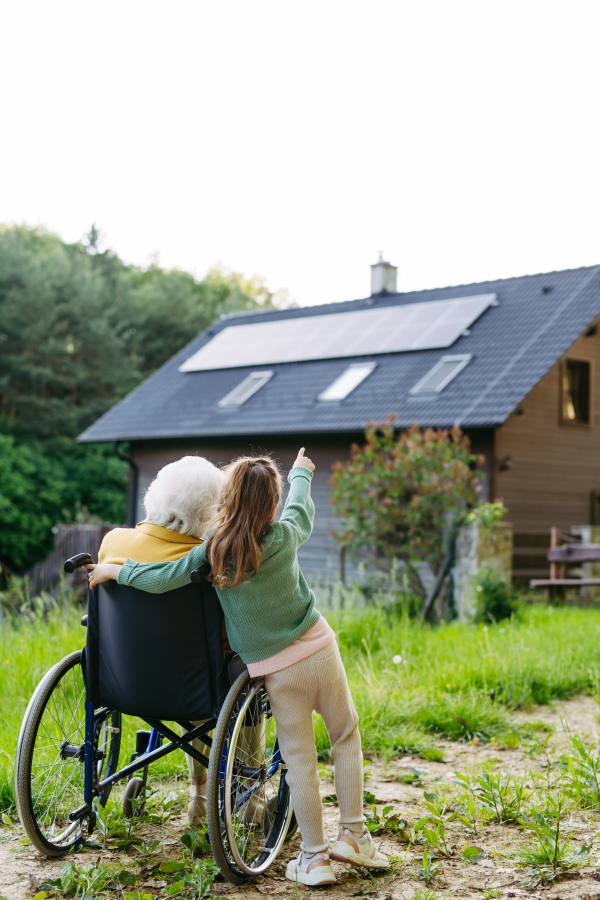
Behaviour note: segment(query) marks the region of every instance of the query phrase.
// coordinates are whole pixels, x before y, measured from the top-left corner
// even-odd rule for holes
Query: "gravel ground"
[[[391,872],[374,875],[347,869],[341,864],[333,863],[339,883],[325,888],[297,888],[284,878],[286,861],[298,852],[300,840],[298,834],[290,841],[274,866],[256,882],[240,888],[216,879],[210,895],[255,900],[264,894],[308,897],[325,896],[332,898],[369,897],[381,900],[433,896],[481,898],[489,891],[491,896],[565,898],[584,900],[600,900],[600,868],[585,869],[545,887],[530,889],[516,886],[523,881],[523,874],[506,855],[523,836],[517,827],[486,825],[476,837],[469,837],[461,823],[449,825],[449,844],[456,854],[443,862],[443,873],[427,888],[416,876],[424,848],[418,846],[408,847],[389,834],[382,837],[382,850],[398,858]],[[370,775],[365,788],[375,796],[379,808],[390,803],[410,824],[418,818],[424,791],[444,791],[450,789],[453,773],[481,769],[511,771],[522,777],[530,770],[540,770],[539,758],[531,758],[527,745],[506,751],[487,744],[439,742],[445,754],[442,762],[427,762],[410,756],[394,760],[387,765],[372,760],[366,770]],[[11,900],[30,900],[46,879],[56,877],[64,862],[44,859],[23,842],[20,828],[0,827],[0,895]],[[556,728],[555,739],[560,747],[566,742],[565,727],[577,734],[595,739],[598,734],[598,705],[590,697],[579,697],[569,701],[542,707],[520,717],[523,721],[541,721]],[[176,815],[164,826],[143,826],[141,833],[144,838],[157,838],[162,844],[160,859],[181,857],[180,837],[188,828],[186,815]],[[137,867],[135,853],[88,850],[76,856],[78,865],[88,865],[100,858],[109,862],[119,861],[134,872]],[[600,823],[598,816],[578,810],[573,817],[572,827],[576,829],[576,843],[588,843],[596,838]],[[138,882],[138,889],[159,898],[165,896],[165,883],[153,872]],[[327,803],[324,808],[327,832],[333,839],[336,833],[337,808]],[[480,847],[484,854],[475,865],[460,858],[466,844]],[[403,777],[410,775],[413,767],[421,771],[421,786],[403,783]],[[322,792],[324,796],[334,790],[331,778],[323,777]],[[122,892],[113,890],[107,895],[118,899]]]

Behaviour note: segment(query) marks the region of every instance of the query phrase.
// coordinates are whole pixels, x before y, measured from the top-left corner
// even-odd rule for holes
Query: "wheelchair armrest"
[[[89,553],[80,553],[66,560],[64,564],[64,572],[71,574],[75,569],[88,564],[93,564],[94,560]]]
[[[247,667],[243,662],[239,654],[235,654],[230,660],[228,666],[228,677],[231,686]]]
[[[86,614],[82,616],[80,624],[84,627],[87,627],[88,623],[88,615]]]
[[[191,573],[191,579],[192,583],[197,584],[201,584],[203,580],[207,578],[211,571],[210,563],[206,562],[194,569]]]

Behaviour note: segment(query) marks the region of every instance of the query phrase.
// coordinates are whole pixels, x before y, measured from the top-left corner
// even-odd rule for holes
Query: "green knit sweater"
[[[262,562],[257,574],[235,588],[224,588],[217,592],[223,609],[230,645],[245,663],[254,663],[272,656],[288,647],[315,625],[321,614],[314,608],[315,598],[300,570],[297,558],[298,547],[310,537],[314,515],[314,505],[310,495],[311,471],[303,467],[294,467],[289,473],[290,490],[281,519],[267,529],[263,545]],[[192,570],[206,561],[205,544],[193,547],[188,555],[175,562],[141,564],[127,560],[119,572],[118,581],[152,593],[161,593],[190,583]]]

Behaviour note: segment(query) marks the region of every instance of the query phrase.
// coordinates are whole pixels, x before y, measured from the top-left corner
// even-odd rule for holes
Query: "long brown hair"
[[[266,530],[273,523],[274,514],[281,497],[281,477],[275,462],[268,456],[253,457],[247,456],[236,459],[224,469],[225,477],[219,509],[211,524],[215,529],[207,538],[206,553],[211,565],[211,580],[217,588],[234,588],[257,572],[261,563],[262,546]]]

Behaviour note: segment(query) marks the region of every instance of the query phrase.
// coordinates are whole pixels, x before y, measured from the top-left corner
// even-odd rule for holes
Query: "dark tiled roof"
[[[490,427],[500,425],[600,312],[600,266],[403,294],[388,294],[355,301],[224,318],[195,339],[84,432],[79,440],[92,441],[238,435],[346,432],[361,431],[368,420],[382,421],[391,410],[397,413],[401,428],[414,423],[437,426]],[[302,317],[480,294],[497,293],[499,305],[489,308],[451,348],[349,358],[268,365],[275,373],[272,379],[239,409],[219,410],[217,403],[256,367],[180,373],[177,368],[220,330],[231,325]],[[411,397],[409,391],[443,354],[470,353],[474,358],[435,399]],[[372,358],[377,364],[376,370],[343,401],[321,404],[315,399],[353,361]]]

